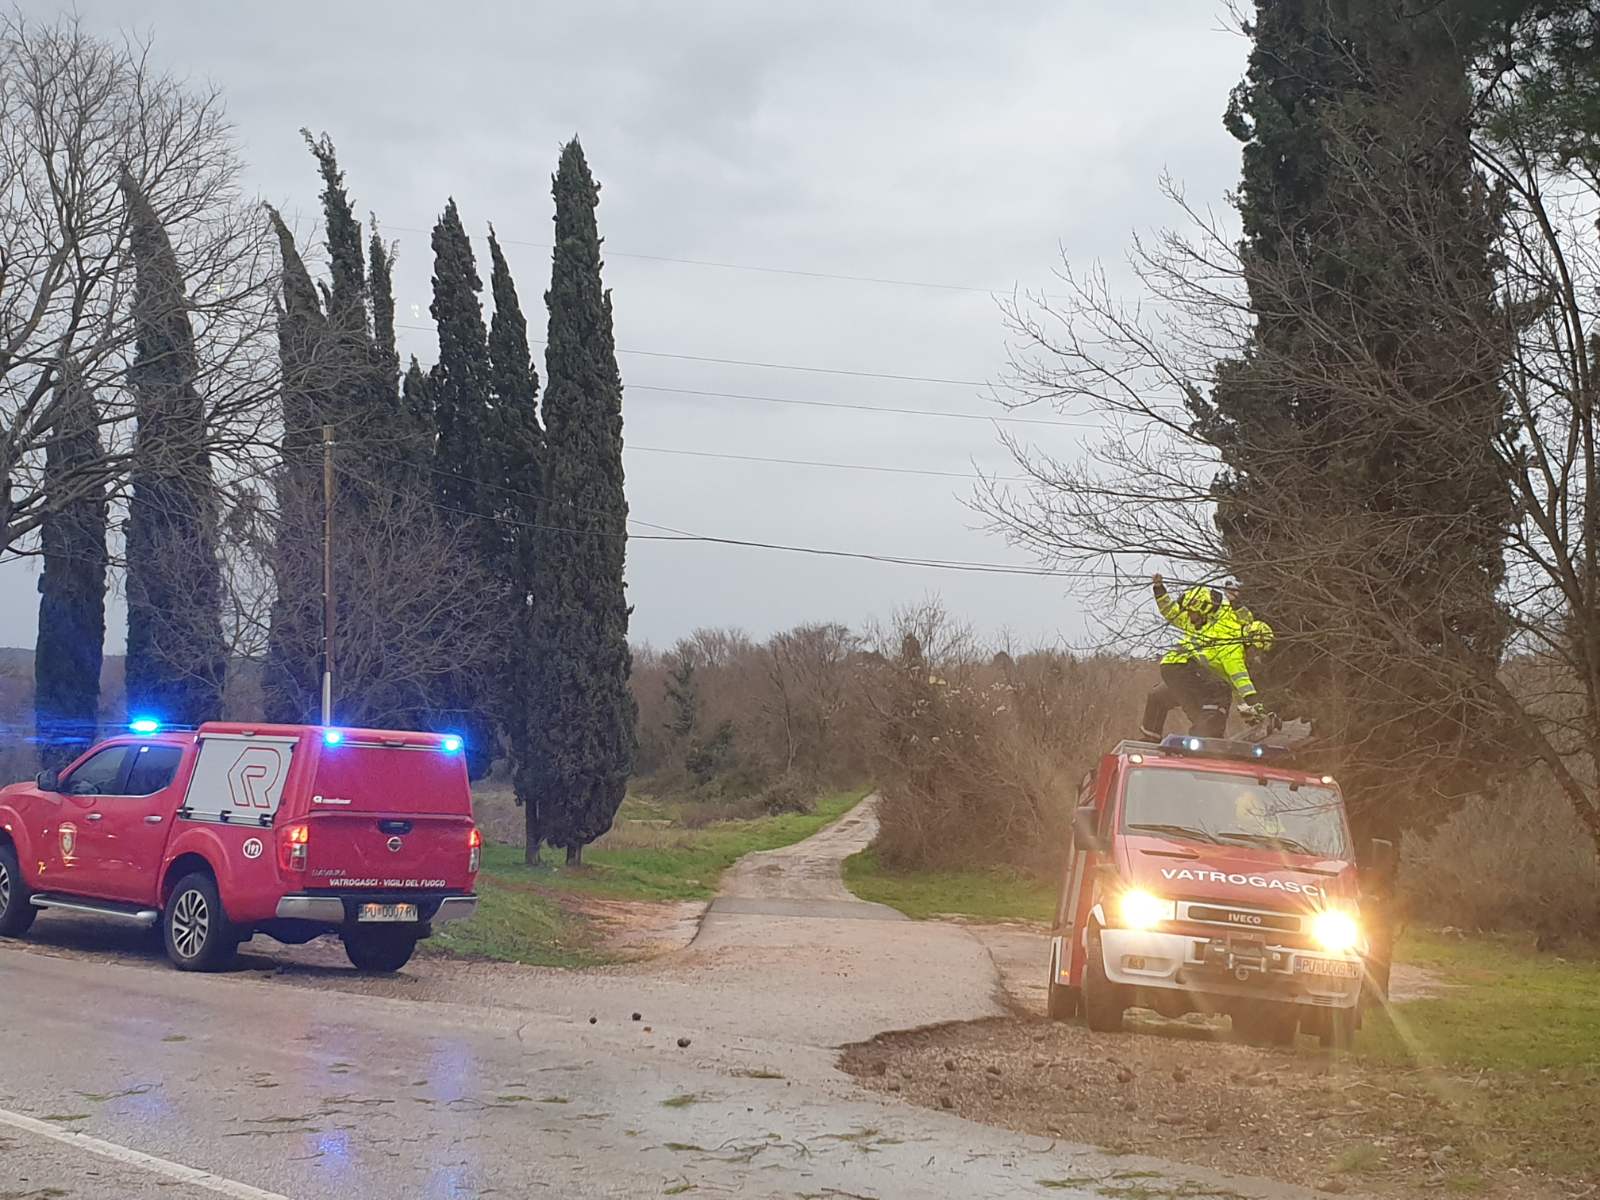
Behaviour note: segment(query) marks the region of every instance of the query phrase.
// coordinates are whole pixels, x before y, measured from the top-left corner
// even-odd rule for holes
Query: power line
[[[648,261],[777,275],[873,284],[984,295],[1006,294],[1013,291],[1015,287],[993,288],[947,283],[831,272],[621,251],[606,247],[601,251],[606,258],[620,257]],[[548,250],[553,249],[553,244],[502,237],[496,239],[503,244]],[[412,227],[385,225],[385,229],[412,233],[422,236],[432,236],[430,231]]]
[[[615,353],[639,356],[787,371],[969,387],[987,387],[984,381],[967,380],[840,368],[824,367],[800,364],[791,364],[635,349],[617,348]],[[423,332],[435,332],[432,327],[409,324],[397,324],[397,328]],[[543,339],[529,339],[530,344],[541,345],[547,344]]]
[[[667,448],[625,443],[624,450],[664,454],[749,462],[911,475],[988,481],[991,477],[972,472],[961,472],[899,467],[874,464],[859,464],[817,460],[804,460],[674,448]],[[1028,480],[1030,476],[992,476],[997,481],[1020,482]]]
[[[1051,578],[1123,578],[1118,573],[1060,569],[964,560],[949,560],[914,556],[855,551],[701,534],[630,517],[626,523],[661,532],[646,534],[612,533],[604,530],[571,528],[518,520],[493,514],[480,514],[422,497],[411,498],[435,510],[477,520],[488,520],[505,527],[567,533],[576,536],[622,537],[629,540],[719,545],[879,563],[958,572]],[[376,486],[395,497],[406,498],[403,494],[370,480],[362,480],[369,486]],[[509,494],[532,498],[531,494],[498,485],[489,486]],[[451,478],[463,478],[460,474],[428,467],[429,472]],[[592,510],[577,510],[610,517],[615,515]],[[401,460],[384,459],[395,464]]]
[[[746,400],[756,402],[930,417],[975,421],[1102,429],[1104,425],[1098,422],[956,412],[833,401],[814,400],[642,384],[630,382],[625,385],[627,390]]]

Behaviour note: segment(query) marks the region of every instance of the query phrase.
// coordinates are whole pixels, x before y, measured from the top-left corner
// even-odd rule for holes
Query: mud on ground
[[[1093,1036],[1079,1023],[1055,1023],[1028,1014],[884,1035],[844,1049],[839,1065],[871,1090],[970,1119],[1026,1132],[1103,1145],[1114,1152],[1151,1155],[1234,1174],[1266,1176],[1327,1191],[1401,1198],[1462,1194],[1546,1199],[1597,1194],[1586,1183],[1486,1171],[1475,1156],[1498,1101],[1492,1079],[1431,1071],[1373,1068],[1315,1050],[1308,1039],[1297,1051],[1261,1049],[1232,1041],[1221,1017],[1170,1022],[1131,1012],[1126,1034]],[[1101,1182],[1103,1195],[1131,1200],[1154,1200],[1165,1193],[1114,1180]]]

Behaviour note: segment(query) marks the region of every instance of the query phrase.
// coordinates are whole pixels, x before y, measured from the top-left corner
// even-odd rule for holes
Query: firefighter
[[[1247,651],[1269,651],[1274,640],[1271,627],[1238,602],[1237,588],[1229,588],[1226,594],[1202,585],[1189,588],[1176,602],[1166,589],[1161,575],[1151,576],[1156,604],[1163,617],[1180,630],[1180,642],[1161,659],[1161,681],[1147,699],[1142,728],[1143,735],[1159,741],[1171,706],[1181,705],[1190,719],[1190,732],[1199,737],[1224,737],[1230,696],[1236,698],[1240,715],[1255,723],[1267,716],[1250,673]]]
[[[1230,688],[1202,659],[1206,630],[1214,623],[1224,605],[1224,597],[1218,590],[1202,585],[1189,588],[1176,600],[1167,590],[1161,574],[1152,575],[1152,590],[1159,613],[1180,631],[1178,641],[1160,660],[1161,680],[1148,696],[1142,722],[1142,733],[1153,740],[1160,740],[1168,712],[1176,705],[1183,707],[1189,718],[1191,732],[1198,736],[1221,737],[1225,732]]]

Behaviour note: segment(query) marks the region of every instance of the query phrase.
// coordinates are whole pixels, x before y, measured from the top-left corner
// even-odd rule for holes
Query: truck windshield
[[[1308,855],[1323,859],[1349,860],[1349,846],[1340,795],[1331,788],[1302,784],[1292,788],[1288,781],[1254,779],[1240,775],[1161,768],[1132,770],[1127,780],[1123,809],[1123,828],[1126,832],[1153,834],[1178,840],[1211,844],[1258,847],[1294,855]]]

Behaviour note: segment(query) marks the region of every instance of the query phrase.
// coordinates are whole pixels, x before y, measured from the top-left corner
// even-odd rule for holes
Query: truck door
[[[1065,869],[1054,922],[1056,941],[1054,957],[1057,984],[1076,986],[1079,981],[1075,976],[1082,954],[1077,918],[1082,909],[1089,854],[1074,838]],[[1094,803],[1096,771],[1092,770],[1084,775],[1075,803],[1079,808]]]
[[[131,759],[118,795],[102,797],[99,803],[100,818],[88,842],[96,894],[105,898],[143,904],[155,903],[158,877],[181,789],[173,785],[185,752],[182,745],[155,742],[128,747]]]
[[[94,833],[104,821],[103,801],[118,794],[127,770],[130,747],[122,743],[99,749],[67,772],[61,781],[59,792],[47,794],[47,809],[54,821],[40,828],[39,853],[47,865],[41,879],[41,890],[97,897]]]
[[[1109,859],[1074,845],[1069,882],[1071,886],[1063,891],[1057,918],[1062,931],[1061,935],[1058,983],[1081,986],[1085,948],[1085,934],[1094,898],[1098,865]],[[1106,755],[1095,772],[1085,778],[1078,802],[1082,806],[1094,805],[1097,813],[1097,828],[1102,839],[1106,838],[1110,828],[1109,817],[1113,795],[1118,784],[1120,759]]]

